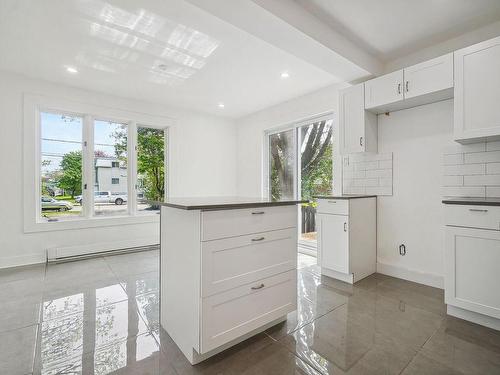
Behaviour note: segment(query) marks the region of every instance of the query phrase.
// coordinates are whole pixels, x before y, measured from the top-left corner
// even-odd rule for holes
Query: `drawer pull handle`
[[[348,223],[344,222],[344,232],[347,232],[347,224]]]
[[[469,209],[469,211],[474,212],[488,212],[488,210],[486,209],[471,209],[473,208]]]
[[[251,287],[252,290],[256,290],[264,288],[264,286],[265,286],[262,282],[259,286]]]
[[[259,211],[257,212],[252,212],[252,215],[261,215],[266,213],[263,211]]]
[[[337,201],[328,201],[328,203],[337,203]]]
[[[255,242],[261,241],[265,239],[265,237],[260,237],[258,238],[253,238],[252,241]]]

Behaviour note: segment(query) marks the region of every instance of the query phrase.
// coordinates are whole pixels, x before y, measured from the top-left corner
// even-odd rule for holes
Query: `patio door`
[[[315,220],[316,204],[313,197],[317,195],[326,195],[331,194],[333,186],[333,139],[334,135],[333,122],[333,116],[329,116],[294,125],[284,130],[268,134],[268,158],[269,162],[267,179],[269,196],[274,200],[293,198],[309,200],[311,203],[299,205],[298,239],[301,251],[312,254],[316,253],[316,224]]]

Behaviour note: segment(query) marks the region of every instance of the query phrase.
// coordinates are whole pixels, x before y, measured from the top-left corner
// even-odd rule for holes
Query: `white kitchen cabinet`
[[[453,88],[454,84],[453,69],[453,54],[451,53],[381,76],[365,82],[365,109],[369,110],[377,114],[409,108],[442,100],[448,99],[453,97]]]
[[[297,305],[297,285],[296,278],[297,256],[297,231],[298,213],[296,201],[275,203],[257,200],[247,208],[238,208],[238,203],[222,203],[202,205],[192,205],[188,198],[187,202],[163,203],[161,208],[160,241],[160,281],[161,287],[160,320],[161,324],[189,361],[195,364],[286,319],[287,314],[295,310]]]
[[[358,84],[343,90],[339,94],[339,108],[341,151],[344,154],[364,152],[377,152],[377,119],[375,115],[365,110],[364,105],[364,100],[365,90],[363,84]]]
[[[318,264],[320,265],[322,274],[331,277],[350,283],[356,282],[376,272],[376,196],[342,196],[340,197],[331,197],[318,199],[317,217],[318,243]]]
[[[453,52],[409,67],[404,69],[404,94],[405,100],[422,97],[422,101],[413,101],[410,103],[417,105],[423,104],[444,99],[451,98],[453,94],[454,79],[453,74]],[[425,95],[433,95],[428,97],[425,101]]]
[[[454,101],[454,137],[457,142],[466,143],[487,139],[495,139],[500,138],[500,112],[498,108],[500,101],[500,36],[468,47],[454,52],[455,76]]]
[[[446,204],[445,209],[446,235],[445,246],[445,299],[448,314],[496,329],[500,329],[500,294],[495,288],[500,285],[500,207],[469,205]]]
[[[377,108],[401,101],[404,99],[403,88],[403,82],[404,78],[402,69],[394,72],[375,78],[365,82],[365,109],[370,109]]]

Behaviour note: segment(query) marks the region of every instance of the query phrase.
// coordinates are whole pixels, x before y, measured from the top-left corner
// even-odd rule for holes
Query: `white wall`
[[[23,147],[23,93],[41,94],[53,97],[59,97],[87,103],[174,118],[176,122],[169,134],[170,138],[171,156],[170,162],[171,196],[236,195],[236,128],[233,121],[174,109],[163,105],[146,103],[82,90],[27,78],[9,73],[0,72],[0,174],[1,178],[0,191],[1,202],[0,231],[0,267],[39,262],[45,261],[45,249],[63,246],[79,246],[145,238],[157,241],[159,230],[158,223],[139,224],[24,234],[23,229]]]
[[[380,153],[393,152],[393,196],[385,197],[378,197],[378,271],[436,286],[442,287],[444,267],[444,214],[442,202],[443,170],[442,161],[444,152],[455,144],[452,140],[453,118],[453,100],[449,100],[391,113],[390,116],[378,115],[378,145]],[[406,244],[407,256],[400,256],[398,248],[399,244]]]
[[[261,196],[263,181],[263,160],[264,156],[263,143],[265,130],[285,125],[323,113],[332,111],[337,115],[338,101],[338,90],[347,85],[334,85],[252,114],[237,121],[237,160],[238,164],[237,177],[237,189],[238,195],[252,197]],[[338,124],[337,118],[334,124]]]

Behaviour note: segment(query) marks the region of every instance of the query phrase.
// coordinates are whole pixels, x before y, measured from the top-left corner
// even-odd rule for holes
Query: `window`
[[[41,112],[40,117],[41,150],[40,165],[40,187],[39,191],[40,209],[39,215],[49,221],[81,217],[83,205],[76,202],[82,193],[82,144],[83,120],[81,116]]]
[[[330,116],[291,126],[291,128],[268,134],[268,166],[267,179],[268,193],[271,199],[276,200],[298,198],[312,201],[314,196],[331,194],[333,186],[333,121]],[[315,215],[316,211],[316,202],[300,205],[300,227],[299,240],[303,246],[315,247],[316,237]]]
[[[109,121],[94,120],[94,172],[94,190],[100,192],[99,198],[94,199],[94,214],[97,216],[103,216],[126,215],[128,212],[128,195],[112,196],[113,193],[127,191],[128,159],[127,160],[128,137],[128,128],[126,124]]]
[[[137,189],[137,211],[143,213],[158,210],[159,206],[146,202],[149,201],[163,201],[165,197],[165,145],[166,139],[164,130],[140,126],[137,129],[137,179],[136,183]]]
[[[137,126],[135,121],[112,120],[98,115],[58,110],[39,110],[40,106],[31,106],[39,120],[30,123],[31,118],[27,118],[25,125],[27,132],[25,152],[25,177],[31,187],[31,194],[36,191],[34,199],[25,188],[25,227],[28,231],[49,230],[49,226],[64,228],[93,227],[100,224],[84,224],[94,218],[128,219],[137,218],[125,222],[144,222],[153,220],[157,215],[147,218],[147,214],[155,214],[159,207],[151,202],[164,200],[166,193],[166,150],[167,132],[166,127],[160,127],[155,120],[155,125]],[[37,176],[37,183],[33,186],[29,181],[32,175]],[[99,223],[114,225],[112,221],[100,221]],[[38,143],[35,148],[27,140]],[[30,165],[34,159],[38,163]]]

